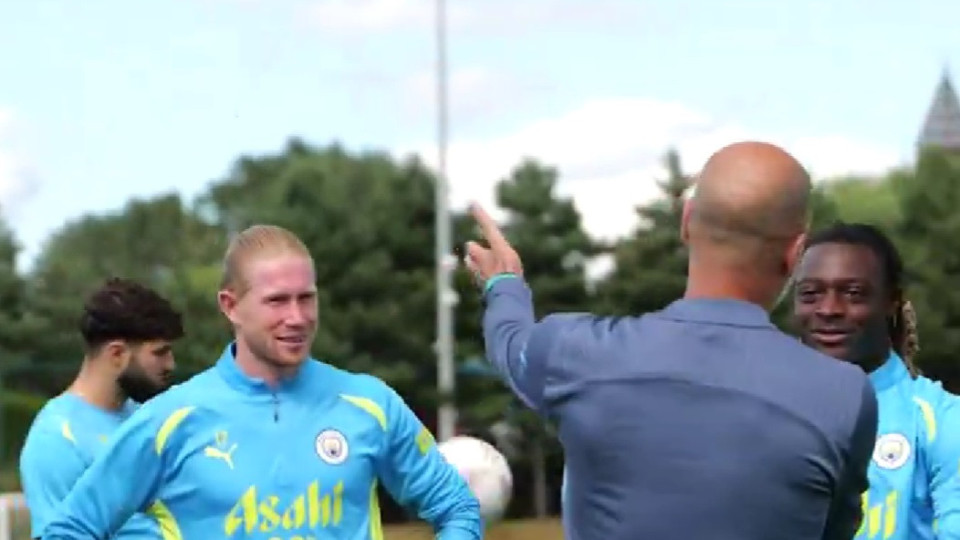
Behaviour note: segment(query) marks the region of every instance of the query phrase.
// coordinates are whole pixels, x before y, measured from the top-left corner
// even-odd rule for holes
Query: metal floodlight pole
[[[452,286],[452,274],[457,262],[452,254],[451,229],[447,172],[448,105],[447,86],[446,0],[435,0],[437,111],[437,146],[438,156],[436,186],[436,270],[437,308],[436,348],[437,354],[438,389],[441,399],[438,411],[437,437],[442,441],[455,435],[457,412],[452,400],[455,390],[455,375],[453,325],[453,310],[456,303],[456,296]]]

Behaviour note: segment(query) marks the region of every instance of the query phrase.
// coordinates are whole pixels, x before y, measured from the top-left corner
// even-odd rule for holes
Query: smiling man
[[[131,415],[136,406],[168,388],[174,364],[171,343],[183,336],[181,317],[166,300],[153,291],[135,282],[112,278],[89,297],[84,305],[79,326],[86,350],[79,374],[66,392],[48,402],[35,419],[29,431],[20,456],[20,474],[31,518],[32,538],[39,538],[57,508],[86,468],[105,447],[105,439]],[[160,537],[156,523],[141,515],[134,515],[118,532],[118,539],[155,539]]]
[[[247,539],[382,539],[377,492],[379,482],[405,507],[412,507],[435,528],[436,540],[479,540],[482,533],[478,502],[457,472],[439,453],[432,437],[396,392],[373,376],[349,373],[310,358],[318,317],[316,278],[313,260],[303,243],[292,233],[276,226],[254,226],[236,235],[227,250],[218,305],[233,327],[235,340],[226,347],[216,365],[144,406],[127,422],[99,460],[83,476],[43,535],[46,540],[98,540],[110,536],[129,516],[144,509],[157,518],[166,539],[242,538]]]
[[[912,305],[904,298],[903,265],[894,244],[878,229],[865,224],[838,224],[811,237],[798,270],[793,312],[804,342],[838,359],[857,365],[869,374],[879,402],[879,430],[869,474],[869,490],[863,499],[865,518],[855,538],[897,540],[960,539],[960,399],[944,390],[941,385],[920,375],[912,359],[919,348]]]

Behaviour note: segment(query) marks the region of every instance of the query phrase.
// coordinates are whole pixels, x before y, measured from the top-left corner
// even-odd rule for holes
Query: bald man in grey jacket
[[[767,315],[786,285],[804,245],[811,184],[805,169],[784,150],[766,143],[746,142],[725,147],[708,159],[683,215],[682,236],[690,251],[686,295],[659,312],[615,319],[584,314],[557,314],[535,321],[531,294],[523,279],[521,260],[486,212],[475,206],[473,213],[490,247],[472,241],[467,247],[467,263],[482,284],[486,306],[483,323],[487,357],[525,404],[557,423],[567,465],[563,510],[566,539],[575,540],[815,540],[852,539],[861,520],[860,500],[877,430],[877,402],[863,371],[820,354],[779,331]]]

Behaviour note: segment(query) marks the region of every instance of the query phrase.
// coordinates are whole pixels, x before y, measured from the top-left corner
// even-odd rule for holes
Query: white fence
[[[15,512],[26,508],[25,500],[22,493],[4,493],[0,495],[0,540],[21,540],[13,538],[13,532],[15,524]]]

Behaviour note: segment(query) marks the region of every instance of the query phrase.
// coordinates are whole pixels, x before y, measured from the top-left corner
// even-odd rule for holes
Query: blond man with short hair
[[[304,244],[291,232],[276,226],[259,225],[249,228],[233,239],[226,253],[218,306],[234,328],[235,340],[227,346],[215,366],[147,404],[130,419],[107,450],[78,483],[43,536],[45,540],[106,538],[133,513],[146,508],[160,519],[164,539],[383,539],[377,496],[377,484],[381,482],[401,505],[416,508],[419,516],[432,524],[439,540],[479,540],[482,535],[478,503],[463,480],[438,452],[431,435],[393,389],[370,375],[349,373],[309,357],[317,325],[317,293],[314,263]]]

